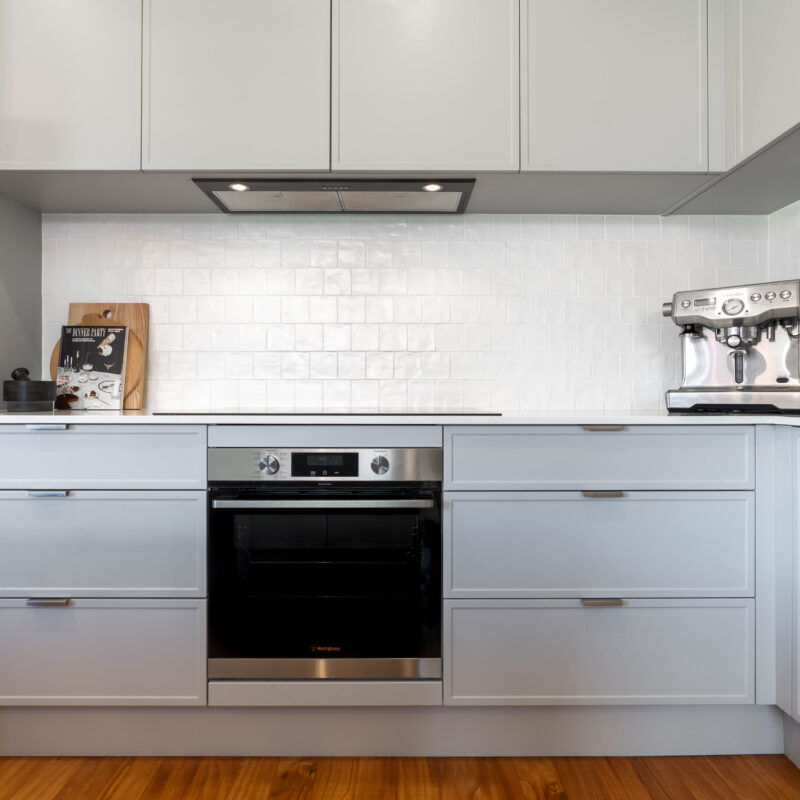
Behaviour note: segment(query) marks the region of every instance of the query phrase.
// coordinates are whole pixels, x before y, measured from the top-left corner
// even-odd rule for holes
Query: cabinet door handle
[[[42,498],[63,497],[67,497],[69,493],[67,490],[61,490],[59,491],[26,491],[26,497],[31,498]]]
[[[611,491],[582,491],[581,493],[584,498],[622,498],[626,496],[625,492],[617,490]]]
[[[74,605],[72,598],[30,598],[26,600],[26,607],[68,607]]]
[[[586,431],[602,432],[603,431],[622,431],[626,429],[626,426],[613,424],[593,424],[589,425],[581,425],[582,429]]]
[[[26,424],[25,427],[27,430],[38,431],[44,431],[67,430],[69,425],[65,424],[42,424],[39,423],[35,424]]]
[[[582,598],[580,601],[583,607],[619,607],[624,605],[624,601],[619,598],[600,598],[594,599]]]

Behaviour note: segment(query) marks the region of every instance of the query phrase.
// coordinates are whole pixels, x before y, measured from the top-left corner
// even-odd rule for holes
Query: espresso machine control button
[[[744,304],[739,298],[730,298],[723,303],[722,308],[723,312],[728,315],[731,316],[741,313],[744,308]]]
[[[687,299],[686,299],[681,302],[682,309],[683,308],[688,308],[691,306],[691,302]]]
[[[761,300],[763,296],[759,293],[757,292],[752,294],[750,298],[752,302],[757,302]]]
[[[790,298],[792,294],[793,293],[789,290],[784,290],[780,292],[780,298],[785,300]]]
[[[775,299],[776,295],[776,293],[772,291],[770,291],[765,294],[765,298],[769,301],[771,301]]]

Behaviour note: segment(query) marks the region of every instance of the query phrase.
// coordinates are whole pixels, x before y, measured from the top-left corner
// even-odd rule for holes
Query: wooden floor
[[[297,759],[249,758],[0,758],[0,800],[276,800],[517,800],[617,800],[800,800],[800,771],[784,756],[752,756],[628,758],[491,758],[413,759],[367,758],[360,759],[320,758]]]

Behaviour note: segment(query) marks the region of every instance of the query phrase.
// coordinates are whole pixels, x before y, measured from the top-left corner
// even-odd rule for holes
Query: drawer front
[[[468,493],[445,493],[444,511],[445,597],[741,597],[754,595],[754,492],[619,492],[623,497],[588,497],[576,492],[500,492]]]
[[[445,601],[445,657],[444,686],[445,705],[741,704],[754,702],[754,600],[714,600],[629,600],[619,607],[583,607],[579,601]]]
[[[442,447],[442,427],[433,425],[359,425],[214,425],[209,427],[208,447],[374,447],[378,448]]]
[[[76,600],[66,607],[28,607],[25,600],[0,600],[0,705],[204,705],[206,700],[206,628],[205,600]]]
[[[128,424],[124,425],[46,423],[38,425],[5,425],[0,427],[0,489],[206,489],[206,428],[201,426],[151,425]]]
[[[308,706],[318,707],[345,706],[442,706],[442,681],[411,680],[401,681],[367,680],[359,681],[336,680],[332,681],[299,680],[265,681],[230,680],[211,680],[209,684],[208,706],[233,706],[246,707],[269,706],[275,707]]]
[[[462,490],[549,490],[592,489],[741,490],[754,488],[754,430],[752,426],[664,425],[660,426],[627,426],[620,430],[587,430],[580,426],[449,427],[445,429],[445,489]]]
[[[66,596],[71,597],[203,597],[206,592],[206,498],[205,492],[101,491],[79,491],[64,491],[64,496],[51,496],[52,492],[0,491],[0,517],[5,521],[0,530],[0,597]]]

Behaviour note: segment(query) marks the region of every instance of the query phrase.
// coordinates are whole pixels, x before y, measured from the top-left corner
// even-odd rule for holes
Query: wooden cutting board
[[[145,372],[149,318],[149,303],[70,303],[67,325],[113,326],[126,326],[128,330],[128,337],[123,409],[142,409],[144,396]],[[55,346],[50,361],[50,371],[52,380],[56,380],[60,341]]]

